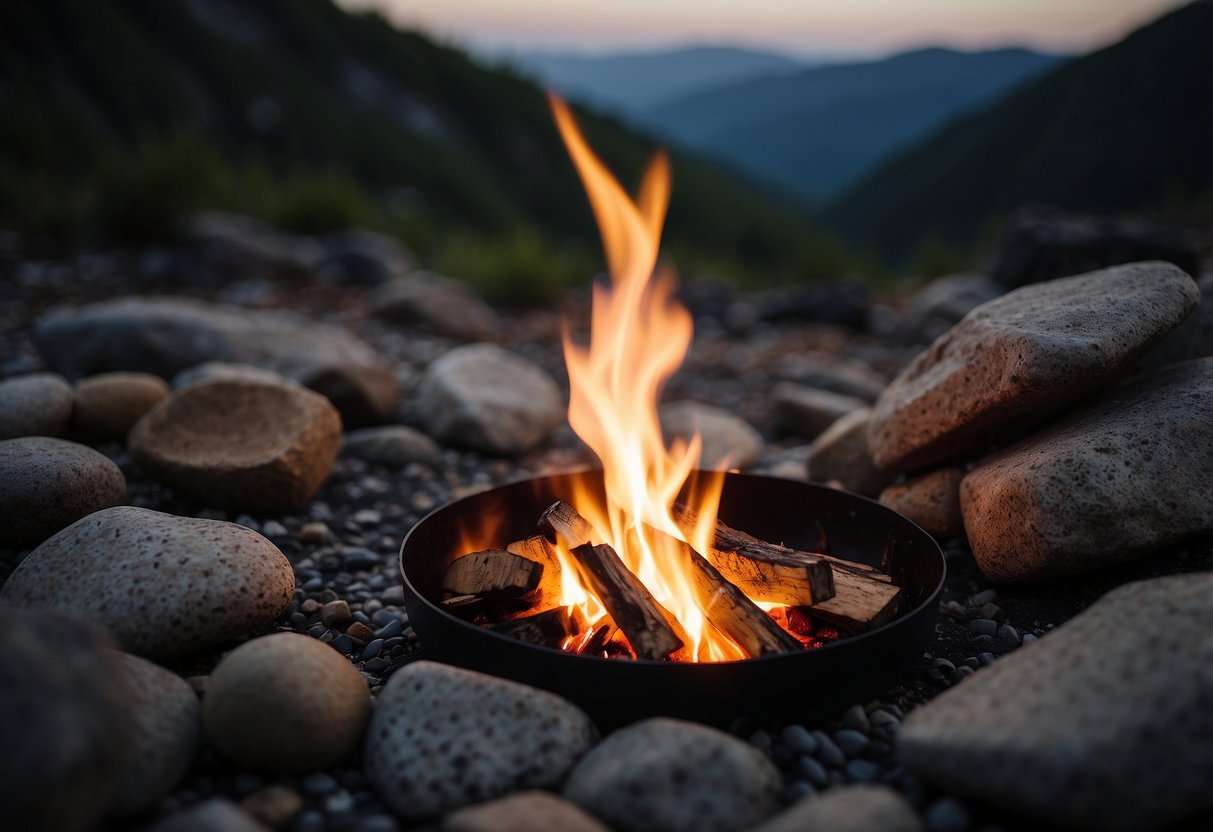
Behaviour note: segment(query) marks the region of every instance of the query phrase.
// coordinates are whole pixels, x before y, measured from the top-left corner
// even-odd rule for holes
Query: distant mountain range
[[[852,243],[874,246],[893,258],[903,258],[928,237],[958,246],[970,246],[1020,203],[1049,202],[1069,209],[1106,213],[1138,212],[1164,208],[1178,209],[1203,200],[1213,207],[1213,1],[1197,0],[1136,31],[1117,44],[1067,63],[1002,99],[967,115],[876,167],[826,209],[823,216]]]

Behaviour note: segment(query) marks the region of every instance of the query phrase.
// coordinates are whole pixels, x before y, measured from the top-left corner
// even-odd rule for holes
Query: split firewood
[[[568,550],[593,542],[594,536],[593,526],[570,504],[559,499],[543,512],[538,521],[539,530],[553,543],[563,543]]]
[[[813,616],[852,633],[865,631],[886,623],[897,616],[904,593],[902,589],[891,583],[863,574],[834,568],[835,594],[831,599],[810,606],[809,611]]]
[[[614,637],[619,630],[609,616],[605,616],[595,625],[585,632],[579,642],[574,648],[574,652],[584,655],[601,655],[604,651],[608,642]]]
[[[649,659],[663,659],[685,648],[686,641],[678,637],[667,619],[669,615],[643,584],[626,566],[612,547],[604,544],[596,546],[587,543],[571,549],[572,558],[584,583],[597,595],[615,623],[627,638],[638,657]]]
[[[586,622],[581,610],[575,607],[560,606],[535,614],[489,625],[488,629],[530,643],[557,648],[561,647],[566,639],[580,634],[585,630]]]
[[[525,595],[539,588],[545,565],[507,551],[490,549],[461,556],[455,559],[447,568],[442,581],[442,590],[455,596],[498,594],[516,596]]]
[[[508,552],[534,562],[542,566],[542,573],[533,604],[534,612],[541,612],[560,605],[562,593],[561,578],[562,568],[555,547],[541,535],[534,536],[510,543],[507,547]]]

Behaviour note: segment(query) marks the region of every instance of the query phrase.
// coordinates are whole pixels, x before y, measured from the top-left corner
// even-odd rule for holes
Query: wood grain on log
[[[442,581],[442,590],[455,596],[472,595],[485,595],[495,593],[518,596],[527,594],[538,588],[544,571],[544,565],[507,551],[490,549],[465,555],[455,559],[447,568]]]

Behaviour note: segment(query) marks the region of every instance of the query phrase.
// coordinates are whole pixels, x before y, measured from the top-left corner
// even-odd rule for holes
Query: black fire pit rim
[[[940,575],[937,584],[926,593],[923,601],[882,625],[808,650],[779,654],[772,654],[719,662],[681,662],[638,658],[625,660],[572,653],[549,646],[523,641],[472,623],[452,614],[433,602],[413,584],[404,568],[404,553],[411,536],[435,515],[465,501],[472,500],[489,492],[547,479],[602,472],[601,467],[578,467],[560,471],[516,478],[437,506],[417,521],[403,537],[398,556],[398,562],[403,581],[409,593],[444,618],[466,628],[472,628],[485,637],[513,647],[521,647],[593,666],[636,666],[698,668],[708,665],[715,667],[751,667],[760,662],[770,663],[793,660],[804,655],[855,647],[897,626],[926,608],[937,603],[947,577],[947,562],[937,540],[910,519],[873,499],[851,492],[808,481],[797,481],[797,485],[811,489],[839,492],[895,516],[919,532],[932,543],[939,556]],[[726,476],[760,480],[782,480],[767,475],[728,471]]]

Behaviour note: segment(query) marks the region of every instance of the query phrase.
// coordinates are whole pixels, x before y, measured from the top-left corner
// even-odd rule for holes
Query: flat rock
[[[111,641],[94,627],[64,615],[0,607],[0,759],[0,816],[6,829],[36,832],[75,832],[92,828],[112,801],[130,753],[131,709],[124,675]]]
[[[229,800],[221,798],[212,798],[182,811],[168,816],[144,828],[141,832],[270,832],[263,826]]]
[[[752,832],[919,832],[924,828],[913,808],[902,796],[888,786],[872,785],[857,785],[832,789],[818,796],[803,800],[766,822],[754,828]]]
[[[62,376],[52,373],[33,373],[0,381],[0,440],[28,436],[58,436],[66,426],[72,410],[72,387]]]
[[[479,673],[419,660],[393,674],[380,695],[366,736],[365,772],[386,803],[408,820],[432,817],[520,790],[557,787],[598,736],[590,717],[571,703],[551,693]]]
[[[229,653],[212,672],[202,714],[210,744],[245,769],[275,773],[296,773],[334,767],[348,757],[360,741],[372,708],[367,682],[349,662],[330,647],[310,637],[295,633],[277,633],[249,641]]]
[[[544,441],[563,420],[565,413],[560,390],[543,370],[528,360],[490,344],[474,344],[453,349],[429,365],[416,396],[416,408],[427,432],[435,438],[494,454],[513,455],[526,451]]]
[[[768,818],[777,809],[781,776],[768,757],[747,743],[716,729],[675,719],[654,718],[615,731],[593,749],[574,769],[564,789],[564,795],[619,832],[642,832],[659,829],[669,832],[740,832]]]
[[[500,334],[500,322],[495,312],[464,282],[427,272],[415,272],[406,277],[395,280],[383,286],[368,299],[371,314],[396,323],[426,325],[440,335],[465,342],[489,340]]]
[[[1179,575],[1135,583],[1116,589],[1066,624],[975,674],[909,715],[898,735],[898,755],[909,770],[953,792],[989,802],[1022,815],[1076,829],[1103,830],[1146,830],[1166,827],[1197,812],[1213,810],[1213,742],[1213,638],[1213,573]]]
[[[125,503],[127,495],[125,479],[115,462],[92,448],[70,441],[46,437],[24,437],[0,441],[0,546],[24,546],[38,543],[82,517],[99,510]]]
[[[238,214],[214,211],[201,213],[186,218],[181,229],[184,240],[195,249],[199,258],[211,272],[228,280],[238,276],[246,280],[284,278],[299,280],[312,277],[318,269],[324,252],[319,243],[308,237],[289,233],[256,218]]]
[[[187,654],[270,626],[292,598],[295,578],[288,560],[270,541],[241,525],[213,520],[185,518],[141,508],[123,506],[98,511],[65,528],[27,555],[0,590],[0,602],[29,607],[48,607],[78,614],[106,627],[126,650],[151,658]]]
[[[1002,582],[1026,581],[1079,572],[1150,553],[1177,540],[1213,528],[1213,390],[1213,357],[1177,365],[1136,383],[1111,390],[1100,399],[978,466],[961,483],[961,505],[966,533],[980,568],[989,579]]]
[[[875,467],[868,449],[868,427],[872,413],[870,408],[864,407],[845,414],[819,434],[809,447],[806,464],[808,479],[819,482],[836,482],[847,490],[869,497],[876,496],[892,479],[892,474]]]
[[[456,811],[444,819],[443,832],[533,832],[538,829],[564,832],[611,832],[608,828],[574,804],[552,793],[543,791],[527,791]]]
[[[825,390],[820,390],[788,382],[777,384],[772,393],[776,423],[780,430],[786,433],[810,439],[814,439],[841,418],[854,411],[866,408],[868,403],[860,399]]]
[[[724,409],[695,401],[678,401],[662,405],[659,412],[661,424],[667,443],[676,439],[688,442],[698,433],[702,442],[699,469],[710,470],[744,468],[754,463],[762,454],[764,445],[761,435],[746,421]]]
[[[887,379],[862,360],[832,354],[827,356],[809,354],[793,353],[783,357],[778,361],[777,370],[781,378],[813,389],[829,391],[859,399],[869,403],[874,402],[887,385]]]
[[[402,468],[412,463],[433,464],[440,456],[440,448],[431,438],[412,428],[402,425],[388,425],[379,427],[358,429],[345,434],[341,448],[342,455],[353,457],[394,469]]]
[[[151,662],[131,654],[119,654],[134,721],[131,735],[132,753],[110,808],[111,813],[120,815],[137,814],[151,808],[177,785],[188,770],[200,748],[202,737],[201,706],[193,689],[179,676]]]
[[[179,391],[147,414],[130,434],[129,447],[133,461],[155,479],[201,502],[240,510],[273,512],[298,510],[309,501],[329,473],[341,443],[341,416],[326,398],[297,385],[232,380],[198,384]]]
[[[345,330],[284,310],[252,310],[178,297],[129,297],[80,307],[54,309],[38,323],[33,339],[50,367],[72,379],[109,371],[139,371],[169,378],[188,368],[211,360],[247,364],[279,372],[328,397],[339,408],[348,427],[383,422],[393,414],[398,396],[398,383],[393,370],[374,349]]]
[[[1005,444],[1115,380],[1157,341],[1178,325],[1200,300],[1196,285],[1188,275],[1171,264],[1147,261],[1024,287],[978,307],[906,367],[876,402],[868,440],[877,466],[888,469],[910,471],[959,459],[994,444]]]
[[[124,442],[136,422],[157,404],[169,396],[169,385],[160,377],[145,373],[116,372],[97,375],[79,381],[74,387],[71,426],[72,432],[93,442],[112,441]]]
[[[888,487],[879,496],[880,502],[908,518],[932,535],[939,538],[953,538],[965,533],[960,502],[960,485],[965,476],[965,471],[959,467],[948,467],[907,479],[902,483]]]

